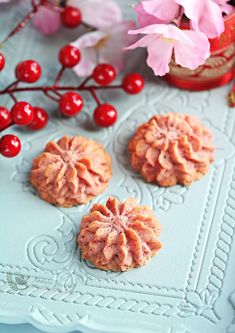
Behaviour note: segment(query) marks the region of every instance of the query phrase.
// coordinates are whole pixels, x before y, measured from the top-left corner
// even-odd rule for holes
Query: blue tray
[[[75,118],[61,120],[53,105],[38,95],[24,95],[33,104],[45,104],[51,113],[50,124],[45,130],[29,134],[26,130],[13,129],[23,141],[23,152],[15,159],[0,158],[1,209],[0,222],[0,322],[5,323],[30,323],[43,330],[54,332],[68,332],[76,329],[89,333],[107,332],[112,333],[230,333],[235,332],[234,309],[235,305],[234,227],[235,221],[235,113],[226,106],[227,87],[207,92],[195,93],[180,91],[159,80],[153,79],[151,73],[142,64],[137,70],[144,72],[147,82],[146,90],[140,95],[131,98],[119,92],[109,95],[102,93],[101,98],[115,104],[119,111],[119,119],[113,128],[97,130],[92,123],[93,103],[87,95],[85,110]],[[213,131],[216,148],[216,160],[208,174],[189,188],[177,186],[166,189],[144,183],[142,179],[130,169],[126,151],[128,140],[137,126],[157,113],[164,113],[174,111],[197,115]],[[82,216],[87,213],[94,202],[104,202],[110,194],[122,199],[133,196],[142,204],[148,204],[153,208],[163,227],[160,239],[165,247],[145,267],[125,273],[111,273],[98,270],[82,259],[76,245],[76,236]],[[66,135],[84,135],[101,142],[112,156],[114,175],[107,191],[88,204],[69,209],[57,208],[41,200],[36,196],[27,179],[32,159],[41,152],[48,141]],[[73,38],[65,31],[48,40],[29,27],[10,42],[5,50],[9,66],[0,76],[0,85],[5,84],[13,78],[12,68],[15,63],[30,56],[40,61],[44,70],[44,80],[48,81],[56,71],[55,61],[57,48]],[[8,31],[26,9],[27,3],[7,12],[3,9],[0,14],[0,32]],[[70,72],[63,81],[72,83],[77,81],[76,77]],[[136,69],[140,59],[135,62],[132,57],[129,69]],[[3,98],[0,102],[10,107],[10,100]]]

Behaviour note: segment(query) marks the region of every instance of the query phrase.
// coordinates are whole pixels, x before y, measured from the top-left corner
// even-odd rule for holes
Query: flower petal
[[[158,29],[160,25],[161,26],[160,24],[153,24],[142,28],[128,31],[129,34],[154,34],[158,33]]]
[[[80,49],[81,55],[81,59],[78,65],[76,65],[73,69],[75,73],[79,76],[84,77],[82,76],[87,76],[91,75],[94,69],[97,64],[97,53],[94,48],[90,47],[88,48]]]
[[[159,0],[150,0],[146,1],[142,1],[142,5],[144,10],[149,14],[165,22],[170,22],[175,19],[180,9],[179,5],[173,0],[163,0],[165,1]]]
[[[142,38],[138,40],[138,41],[126,48],[127,50],[131,50],[139,47],[147,47],[153,40],[155,37],[155,39],[159,37],[156,36],[158,35],[147,35]],[[152,37],[154,36],[154,38]]]
[[[71,5],[77,7],[81,10],[83,21],[88,24],[97,28],[100,28],[114,25],[122,21],[122,14],[121,10],[119,6],[115,1],[111,0],[107,1],[108,0],[70,0],[69,3]]]
[[[143,5],[144,4],[140,3],[136,6],[135,5],[134,11],[137,13],[138,17],[138,22],[141,28],[142,27],[143,27],[154,24],[163,23],[163,21],[157,18],[152,15],[149,14],[144,10]]]
[[[222,6],[221,7],[222,12],[226,14],[226,15],[230,15],[234,13],[235,13],[235,7],[229,4],[226,4]]]
[[[155,38],[147,47],[148,52],[147,65],[153,69],[155,75],[159,75],[162,76],[169,72],[169,64],[171,60],[174,44],[173,42],[167,42],[159,38],[158,40],[154,35]]]
[[[199,30],[207,35],[207,37],[211,38],[215,38],[221,35],[225,28],[221,10],[219,6],[215,3],[210,0],[205,2],[205,5],[203,11],[204,12],[202,16],[201,17],[199,25]]]
[[[70,44],[80,49],[83,48],[92,47],[96,45],[102,39],[107,37],[107,34],[101,31],[97,31],[93,32],[89,32],[83,35],[73,42]]]
[[[175,0],[176,2],[184,7],[186,16],[191,20],[192,26],[194,30],[199,31],[205,33],[208,38],[215,38],[219,36],[224,30],[224,22],[220,6],[213,0],[190,0],[192,1],[184,0]]]
[[[234,6],[230,5],[227,0],[212,0],[221,7],[221,11],[227,15],[229,15],[235,12],[235,10]]]
[[[99,62],[107,63],[111,63],[115,67],[118,72],[123,69],[124,61],[124,49],[136,40],[136,37],[128,35],[128,29],[135,27],[134,22],[130,21],[125,21],[120,24],[117,24],[109,28],[109,34],[107,29],[108,38],[103,48],[102,46],[99,50]]]
[[[156,25],[152,25],[144,27],[140,29],[135,30],[131,30],[127,33],[132,34],[157,34],[170,40],[179,40],[184,43],[189,45],[194,46],[194,44],[190,39],[182,30],[175,26],[170,24],[171,25],[163,24],[154,24]]]
[[[39,10],[34,17],[33,22],[34,26],[43,34],[48,35],[56,33],[59,29],[61,24],[60,15],[60,14],[49,9],[41,6]]]
[[[203,64],[210,55],[210,44],[206,36],[202,33],[194,31],[186,30],[184,30],[184,32],[191,40],[194,44],[193,46],[182,43],[177,42],[174,49],[175,51],[175,59],[176,63],[184,67],[186,67],[193,70],[194,69]]]
[[[122,69],[123,71],[124,63],[124,54],[122,50],[114,48],[113,49],[108,47],[103,49],[102,49],[99,55],[99,63],[108,63],[113,65],[117,72],[120,72]]]

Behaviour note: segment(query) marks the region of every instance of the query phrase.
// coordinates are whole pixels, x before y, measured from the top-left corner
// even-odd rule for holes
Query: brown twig
[[[60,71],[58,73],[54,82],[54,87],[56,88],[61,80],[64,72],[65,71],[65,67],[61,67]],[[56,92],[56,89],[55,90]]]
[[[37,91],[41,92],[48,91],[83,91],[100,90],[104,90],[119,89],[123,87],[121,85],[105,86],[100,86],[92,85],[90,86],[56,86],[56,88],[53,86],[44,86],[24,87],[20,87],[14,88],[14,87],[7,90],[6,89],[0,90],[0,95],[8,94],[13,93],[18,93],[30,91],[33,92]]]
[[[62,86],[64,85],[58,86],[53,85],[51,86],[45,86],[23,87],[18,87],[19,82],[18,80],[9,85],[4,89],[0,91],[0,95],[9,95],[13,100],[16,104],[17,100],[14,94],[25,92],[40,92],[42,93],[54,102],[59,103],[61,95],[58,91],[80,91],[89,92],[97,104],[98,105],[102,104],[101,103],[96,93],[96,91],[101,89],[106,90],[119,89],[123,87],[121,85],[105,86],[98,86],[94,85],[86,86],[86,84],[92,77],[88,77],[78,86]],[[0,132],[4,131],[6,129],[14,124],[13,122],[6,127],[1,129]],[[53,93],[58,96],[56,97],[50,94]],[[58,79],[59,73],[57,77]]]
[[[101,103],[97,95],[96,94],[95,89],[91,88],[89,91],[97,104],[98,105],[102,104]]]
[[[31,1],[32,5],[32,8],[30,12],[20,21],[17,25],[4,39],[0,44],[2,47],[4,43],[5,43],[12,37],[23,29],[24,29],[27,24],[31,21],[34,16],[38,11],[39,7],[42,5],[43,1],[40,1],[37,5],[33,0]]]

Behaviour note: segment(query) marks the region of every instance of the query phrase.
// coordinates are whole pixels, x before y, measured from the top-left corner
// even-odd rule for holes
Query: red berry
[[[12,107],[11,112],[11,118],[14,123],[18,125],[26,126],[26,125],[30,124],[33,119],[34,114],[34,110],[32,106],[29,103],[21,101],[19,102],[18,102]]]
[[[33,119],[28,126],[31,130],[38,130],[43,128],[47,125],[48,121],[48,115],[46,111],[42,108],[38,107],[34,107],[34,115]]]
[[[32,60],[27,60],[19,63],[16,67],[16,75],[17,79],[23,82],[29,83],[33,83],[39,80],[42,71],[40,66],[36,61]]]
[[[69,92],[67,93],[66,93],[61,97],[59,106],[62,113],[67,116],[72,116],[80,112],[81,112],[82,109],[84,104],[83,102],[83,98],[78,93],[74,92]]]
[[[0,54],[0,71],[2,71],[4,69],[5,65],[5,58],[3,54],[1,52]]]
[[[108,85],[115,80],[117,75],[116,71],[114,67],[108,64],[100,64],[95,67],[95,68],[92,76],[95,82],[102,86],[104,86]]]
[[[3,156],[8,157],[14,157],[20,152],[21,148],[21,143],[18,137],[14,135],[4,135],[0,140],[0,152]]]
[[[143,90],[144,86],[144,80],[142,76],[136,73],[132,73],[125,76],[123,80],[122,86],[125,92],[129,94],[137,94],[141,92]]]
[[[0,130],[1,130],[7,127],[11,122],[10,112],[4,107],[0,106]]]
[[[61,18],[62,24],[66,27],[70,28],[74,28],[78,27],[81,23],[82,19],[82,15],[80,10],[77,8],[71,6],[67,6],[61,14]]]
[[[79,49],[71,45],[67,45],[62,48],[61,49],[59,53],[59,60],[63,67],[70,68],[71,68],[78,64],[81,58],[81,55]]]
[[[103,127],[107,127],[111,126],[116,122],[117,118],[117,111],[112,105],[108,104],[101,104],[95,109],[94,114],[94,120],[97,125]]]

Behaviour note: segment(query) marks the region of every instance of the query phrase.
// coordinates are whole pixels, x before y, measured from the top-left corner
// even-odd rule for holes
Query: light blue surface
[[[95,128],[92,120],[93,102],[85,95],[85,108],[76,118],[62,119],[57,115],[54,105],[39,95],[21,95],[30,102],[46,106],[50,113],[50,123],[45,130],[31,134],[18,129],[13,130],[22,140],[23,150],[15,160],[0,158],[0,185],[5,194],[1,197],[0,242],[0,322],[27,322],[46,331],[61,332],[79,330],[89,333],[231,333],[235,331],[234,317],[235,297],[235,256],[234,235],[235,211],[235,113],[226,106],[225,96],[230,88],[225,87],[209,92],[192,93],[178,90],[153,77],[143,64],[143,59],[129,57],[129,68],[144,72],[146,79],[146,88],[143,94],[131,97],[119,92],[111,94],[101,93],[102,100],[115,104],[119,112],[119,119],[113,128],[101,130]],[[131,170],[126,152],[128,140],[138,126],[157,113],[165,114],[170,111],[176,111],[198,116],[212,131],[216,148],[216,159],[208,174],[189,188],[177,186],[170,188],[161,188],[147,184]],[[104,202],[111,194],[123,199],[134,195],[140,203],[151,205],[163,227],[160,239],[165,247],[145,267],[122,274],[105,272],[96,269],[82,259],[76,246],[76,237],[82,216],[87,213],[94,202]],[[32,159],[40,153],[48,141],[57,139],[65,134],[88,136],[102,143],[113,158],[113,178],[106,192],[88,204],[69,209],[56,208],[40,200],[27,181]],[[41,82],[48,82],[54,75],[59,66],[56,62],[58,48],[72,38],[70,33],[63,31],[54,38],[44,38],[37,32],[29,28],[9,43],[5,51],[7,58],[7,69],[0,76],[0,85],[11,81],[13,77],[13,65],[26,57],[38,59],[44,68]],[[9,29],[25,10],[24,5],[21,9],[0,12],[0,34]],[[29,333],[32,328],[28,325],[12,326],[1,325],[0,332]],[[66,73],[63,83],[76,84],[77,78],[71,73]],[[3,97],[0,103],[10,107],[12,101]]]
[[[1,324],[0,327],[0,333],[39,333],[40,331],[33,327],[29,325],[7,325]]]
[[[37,329],[32,326],[27,324],[17,325],[8,325],[0,324],[0,333],[42,333],[42,331]],[[78,333],[77,331],[76,333]]]

